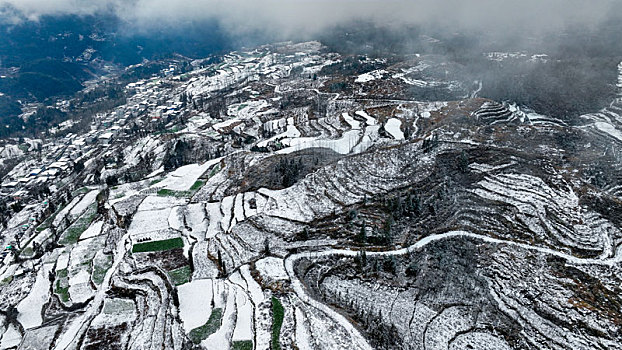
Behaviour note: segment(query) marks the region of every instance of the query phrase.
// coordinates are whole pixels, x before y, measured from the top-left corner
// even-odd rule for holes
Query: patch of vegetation
[[[103,313],[110,315],[118,314],[135,311],[135,304],[131,300],[115,299],[106,299],[103,309]]]
[[[166,189],[159,189],[157,193],[158,196],[169,197],[174,197],[181,198],[186,197],[191,195],[192,194],[188,191],[178,191]]]
[[[187,265],[180,268],[173,270],[169,271],[168,273],[171,279],[175,286],[178,286],[189,282],[191,277],[191,271],[190,266]]]
[[[5,286],[9,284],[13,281],[13,276],[8,276],[8,277],[4,279],[1,281],[0,282],[0,286]]]
[[[160,196],[175,196],[176,192],[176,191],[171,190],[167,189],[161,189],[157,191],[157,195]]]
[[[185,191],[178,191],[167,189],[160,189],[156,192],[158,196],[169,197],[183,198],[192,196],[192,195],[200,189],[205,183],[204,181],[197,181],[191,186],[189,190]]]
[[[158,179],[151,181],[149,185],[151,186],[156,184],[164,180],[162,179]]]
[[[70,226],[66,229],[58,243],[64,245],[73,244],[77,242],[80,236],[91,224],[97,216],[98,207],[97,203],[92,203],[82,215]]]
[[[72,193],[72,198],[77,196],[81,194],[85,194],[89,192],[90,191],[87,187],[83,187],[79,189],[78,189],[73,192]]]
[[[167,239],[169,240],[154,241],[142,243],[135,244],[132,249],[132,253],[151,252],[163,251],[170,250],[178,248],[183,248],[184,244],[182,239],[178,237],[179,238]]]
[[[205,183],[206,182],[201,181],[197,181],[190,187],[190,191],[196,191],[200,189]]]
[[[155,133],[154,134],[154,135],[158,135],[167,134],[176,133],[181,130],[178,126],[175,126],[169,129],[162,130]]]
[[[279,338],[282,325],[284,317],[284,309],[279,299],[272,297],[272,314],[273,318],[272,329],[271,350],[280,350],[281,348]]]
[[[190,331],[188,335],[191,341],[197,344],[206,339],[220,328],[222,323],[223,310],[220,308],[213,309],[209,319],[204,325],[196,328]]]
[[[249,340],[244,340],[246,341],[234,341],[232,345],[232,349],[235,350],[252,350],[253,348],[253,342]]]
[[[210,178],[214,176],[216,174],[221,170],[220,164],[216,164],[218,165],[214,166],[210,172],[209,176],[208,177]]]
[[[54,290],[54,293],[58,295],[62,302],[67,302],[70,300],[68,280],[68,269],[63,269],[56,272],[56,282]]]
[[[63,270],[58,270],[56,273],[57,278],[67,278],[68,276],[68,270],[66,269],[61,269]]]
[[[32,257],[34,255],[34,251],[32,247],[26,247],[26,248],[22,250],[20,255],[24,257]]]
[[[102,262],[97,263],[93,262],[93,267],[92,278],[93,282],[97,285],[101,285],[105,276],[107,271],[111,268],[112,264],[112,257],[106,255],[104,261]]]

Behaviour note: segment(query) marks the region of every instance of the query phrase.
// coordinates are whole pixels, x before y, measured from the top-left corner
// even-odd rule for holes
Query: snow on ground
[[[69,213],[75,205],[79,202],[81,198],[80,196],[76,196],[69,204],[58,213],[53,222],[53,226],[58,227],[60,224]]]
[[[497,337],[487,333],[481,332],[471,332],[463,334],[457,334],[448,348],[449,350],[472,349],[501,350],[510,350],[511,348],[501,337]]]
[[[193,329],[204,325],[208,320],[211,314],[212,288],[214,282],[210,279],[204,279],[200,280],[195,280],[177,287],[179,300],[179,312],[185,332],[188,333]]]
[[[189,132],[197,132],[212,121],[208,114],[204,113],[201,113],[196,116],[190,118],[186,123],[186,128],[182,131]]]
[[[242,290],[236,287],[236,296],[237,318],[235,328],[232,339],[234,341],[252,340],[253,338],[252,324],[253,316],[253,306],[247,294]]]
[[[75,318],[68,327],[65,328],[65,330],[60,337],[56,342],[55,350],[66,350],[72,342],[79,332],[81,327],[84,323],[85,319],[85,315],[83,314]]]
[[[247,289],[250,294],[251,298],[256,305],[260,305],[259,304],[264,301],[265,297],[263,291],[259,285],[250,274],[250,269],[249,265],[245,265],[240,267],[240,271],[241,275],[244,279],[246,281]]]
[[[286,131],[280,134],[274,136],[268,139],[262,141],[257,144],[258,147],[265,147],[271,142],[279,140],[284,144],[289,145],[292,139],[300,138],[301,134],[294,124],[293,118],[287,118],[287,124]]]
[[[136,213],[127,232],[134,236],[134,235],[157,231],[164,231],[169,229],[169,216],[176,207],[172,207],[170,208],[144,211],[140,211]]]
[[[222,218],[222,214],[220,210],[220,202],[215,202],[213,203],[206,203],[206,210],[208,214],[209,218],[208,228],[206,234],[206,239],[214,237],[220,230],[220,222]]]
[[[183,223],[184,215],[184,207],[178,206],[180,207],[175,207],[171,209],[168,219],[168,223],[169,227],[173,229],[178,231],[182,231],[184,227],[184,221]]]
[[[44,264],[39,270],[35,281],[28,296],[21,301],[17,306],[17,310],[19,313],[17,318],[24,328],[28,329],[40,326],[43,321],[41,312],[44,305],[49,299],[50,283],[49,274],[53,268],[53,264]]]
[[[221,204],[221,212],[224,214],[220,222],[220,226],[222,231],[226,232],[231,229],[230,225],[232,216],[232,210],[234,202],[234,196],[229,196],[222,199]]]
[[[0,343],[0,349],[6,349],[15,347],[21,343],[22,337],[20,333],[13,324],[10,324],[7,329],[2,336]]]
[[[200,203],[196,203],[188,205],[186,213],[185,212],[186,223],[192,230],[191,234],[198,239],[204,239],[208,226],[204,204]]]
[[[216,158],[208,161],[202,164],[192,164],[183,166],[168,174],[164,180],[154,185],[153,188],[164,188],[176,191],[188,191],[196,181],[212,166],[220,162],[222,158]]]
[[[254,117],[257,113],[270,106],[266,100],[260,100],[258,101],[247,101],[239,104],[235,104],[228,106],[227,115],[233,116],[242,120],[250,119]]]
[[[267,277],[273,281],[284,280],[290,279],[289,278],[285,269],[283,260],[279,258],[273,257],[268,257],[257,261],[255,264],[256,268],[262,276]]]
[[[220,284],[223,289],[220,295],[222,298],[226,299],[226,304],[224,307],[224,313],[222,317],[222,323],[220,328],[206,339],[201,342],[202,346],[207,349],[221,349],[225,350],[230,348],[231,343],[230,342],[235,325],[235,315],[236,311],[235,302],[236,301],[235,294],[236,288],[227,282]]]
[[[98,236],[102,233],[102,229],[104,222],[102,221],[98,221],[89,226],[89,228],[82,233],[79,239],[82,240]]]
[[[291,140],[290,146],[276,152],[279,154],[288,154],[309,148],[328,148],[340,154],[349,154],[359,141],[360,137],[360,130],[351,130],[344,133],[342,138],[335,140],[329,140],[313,138],[300,138]]]
[[[406,137],[404,137],[404,133],[401,131],[400,127],[402,123],[399,119],[394,118],[390,118],[386,123],[385,125],[385,129],[394,139],[398,140],[402,140]]]
[[[353,130],[359,129],[361,128],[360,123],[352,118],[349,114],[349,113],[346,112],[341,114],[344,119],[350,126]]]
[[[360,116],[366,120],[366,123],[368,126],[372,126],[377,124],[377,123],[376,119],[372,117],[364,111],[358,111],[354,113],[359,116]]]
[[[212,125],[212,128],[216,131],[223,131],[226,129],[230,128],[232,125],[237,124],[241,124],[242,122],[239,118],[234,118]]]
[[[56,271],[62,270],[67,268],[69,263],[69,258],[70,254],[66,252],[60,254],[56,265]]]
[[[24,155],[24,152],[20,149],[18,145],[5,145],[7,146],[0,147],[0,158],[8,159],[11,158],[17,158]]]
[[[365,132],[359,144],[358,144],[352,149],[352,153],[360,153],[365,151],[371,147],[380,137],[379,133],[380,125],[374,125],[372,126],[368,126],[365,130]]]
[[[95,291],[91,285],[91,272],[89,267],[95,255],[103,248],[106,237],[102,236],[97,237],[84,240],[78,242],[72,250],[70,256],[68,269],[69,283],[69,293],[72,303],[78,303],[84,302],[92,297]]]
[[[109,298],[104,300],[104,305],[101,313],[97,315],[91,324],[91,327],[96,327],[100,326],[103,327],[125,323],[123,322],[129,323],[133,322],[137,316],[136,309],[136,305],[134,301],[130,299]]]
[[[596,122],[595,124],[594,122],[594,127],[603,132],[622,142],[622,132],[614,127],[612,124],[604,122]]]
[[[246,218],[244,214],[244,194],[238,194],[235,196],[235,200],[233,210],[233,217],[231,226],[233,226],[237,223],[242,221]]]
[[[164,209],[169,209],[175,206],[184,205],[186,204],[186,200],[177,198],[170,196],[147,196],[141,203],[137,210],[138,211],[150,211]]]
[[[71,209],[70,214],[72,217],[76,218],[86,210],[88,206],[94,202],[99,192],[99,190],[92,190],[83,196],[79,203],[78,203]]]
[[[305,324],[306,322],[306,318],[303,312],[300,308],[296,307],[295,312],[295,321],[296,326],[295,335],[297,346],[300,350],[312,350],[313,348],[311,341],[311,337],[307,328]]]
[[[106,238],[102,236],[98,237],[92,238],[78,242],[71,251],[69,262],[69,268],[79,270],[83,264],[91,261],[95,255],[103,246]]]
[[[164,173],[164,166],[161,166],[161,167],[152,172],[145,177],[146,179],[154,177]]]
[[[52,230],[48,228],[42,231],[38,234],[37,234],[35,230],[35,235],[34,237],[27,246],[33,248],[33,247],[35,243],[40,245],[47,240],[52,236]],[[23,238],[22,244],[25,243],[25,238]]]
[[[72,303],[81,303],[85,302],[89,299],[94,295],[94,291],[90,284],[90,272],[86,270],[82,270],[76,274],[69,277],[69,293]]]
[[[376,70],[374,71],[362,74],[357,77],[355,81],[357,83],[364,83],[368,82],[382,78],[384,74],[388,73],[387,71],[383,70]]]

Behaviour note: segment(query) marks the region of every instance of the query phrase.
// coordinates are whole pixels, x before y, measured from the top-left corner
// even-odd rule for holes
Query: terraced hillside
[[[404,62],[358,57],[363,70],[350,72],[352,58],[328,52],[317,42],[297,44],[286,43],[226,55],[221,63],[198,66],[188,74],[133,85],[128,104],[112,112],[128,117],[128,126],[110,141],[89,149],[82,168],[67,174],[44,201],[34,199],[13,216],[1,234],[7,243],[15,242],[0,270],[1,349],[622,349],[622,245],[621,151],[615,101],[609,109],[585,117],[586,124],[571,125],[509,103],[477,98],[477,91],[456,81],[421,80],[429,58],[420,57]],[[437,101],[422,97],[440,90],[457,99]],[[29,170],[34,161],[16,166],[11,175]],[[413,97],[412,86],[422,94]]]

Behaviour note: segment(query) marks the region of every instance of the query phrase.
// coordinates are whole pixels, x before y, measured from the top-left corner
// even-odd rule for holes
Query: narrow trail
[[[528,244],[493,238],[464,231],[453,231],[445,233],[429,236],[422,239],[409,247],[391,251],[375,252],[366,252],[367,256],[393,256],[404,255],[415,251],[435,242],[458,237],[464,237],[476,239],[487,243],[500,244],[504,244],[559,257],[566,260],[571,263],[579,265],[590,265],[613,266],[622,262],[622,247],[618,248],[613,258],[601,259],[603,258],[588,258],[584,259],[551,249],[542,247],[532,246]],[[348,331],[352,336],[352,342],[355,349],[372,349],[368,342],[363,336],[345,317],[321,302],[314,299],[306,293],[303,283],[298,277],[294,270],[294,265],[298,260],[307,258],[312,259],[330,256],[345,257],[355,257],[360,250],[334,249],[318,252],[306,252],[290,255],[284,261],[286,270],[290,278],[293,290],[301,300],[325,313]]]

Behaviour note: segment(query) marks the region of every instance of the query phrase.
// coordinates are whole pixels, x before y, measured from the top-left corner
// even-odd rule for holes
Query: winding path
[[[408,247],[397,250],[378,252],[366,252],[367,256],[389,256],[404,255],[422,248],[431,243],[447,239],[458,237],[466,237],[476,239],[487,243],[498,244],[505,244],[522,248],[528,250],[536,251],[544,254],[556,256],[578,265],[590,265],[613,266],[622,262],[622,247],[618,248],[613,258],[596,258],[584,259],[580,258],[548,248],[533,246],[528,244],[498,239],[465,231],[452,231],[446,233],[428,236]],[[301,280],[299,279],[294,270],[294,265],[298,260],[308,258],[317,258],[329,256],[354,257],[359,253],[359,250],[334,249],[318,252],[307,252],[290,255],[284,261],[286,270],[290,278],[292,287],[299,298],[310,305],[325,313],[348,331],[352,336],[353,345],[355,349],[367,349],[371,350],[372,348],[364,337],[345,317],[321,302],[314,299],[307,294]]]

